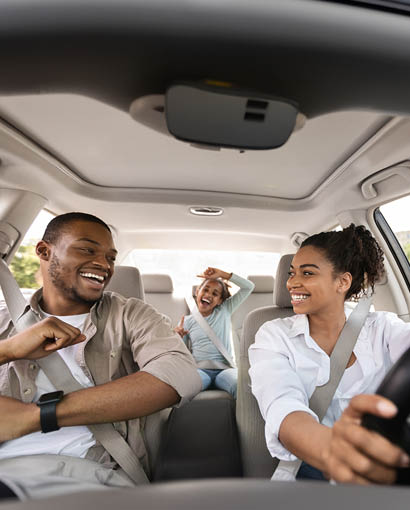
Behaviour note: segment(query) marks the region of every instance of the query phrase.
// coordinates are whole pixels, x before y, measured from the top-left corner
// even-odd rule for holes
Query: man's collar
[[[31,296],[30,301],[30,305],[33,310],[37,313],[39,314],[41,313],[40,302],[43,296],[43,290],[44,289],[40,288]],[[90,311],[91,317],[95,314],[99,315],[99,313],[103,299],[104,294],[100,300],[95,303],[94,304],[91,308]]]

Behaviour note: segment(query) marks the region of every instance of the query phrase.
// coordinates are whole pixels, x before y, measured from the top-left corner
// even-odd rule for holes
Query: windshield
[[[349,0],[345,1],[341,0],[331,0],[335,3],[354,4],[361,6],[366,6],[370,7],[381,8],[390,10],[410,12],[410,0]],[[329,0],[323,0],[328,2]]]

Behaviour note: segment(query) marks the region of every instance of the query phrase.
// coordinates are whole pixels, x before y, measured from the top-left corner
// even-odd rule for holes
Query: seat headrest
[[[274,303],[279,307],[287,308],[292,307],[291,302],[290,295],[286,287],[286,283],[288,278],[288,274],[290,267],[294,254],[287,254],[282,256],[279,262],[276,275],[274,290]]]
[[[137,268],[129,266],[116,266],[111,280],[105,290],[116,292],[128,298],[133,297],[144,300],[145,296],[140,273]]]
[[[253,293],[273,293],[274,288],[274,284],[275,278],[271,275],[250,275],[246,278],[255,284]]]
[[[142,280],[145,293],[173,293],[173,285],[172,280],[170,276],[165,274],[142,274]]]

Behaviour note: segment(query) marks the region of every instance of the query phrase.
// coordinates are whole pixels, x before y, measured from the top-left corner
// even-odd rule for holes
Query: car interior
[[[367,509],[406,508],[410,498],[408,487],[357,487],[305,482],[289,483],[269,481],[277,462],[266,449],[263,420],[250,390],[248,350],[263,322],[294,314],[285,285],[292,256],[308,235],[361,223],[373,233],[385,253],[386,278],[376,286],[373,309],[395,312],[403,321],[410,321],[410,255],[405,255],[405,244],[410,241],[410,141],[410,5],[407,1],[257,0],[88,0],[65,2],[61,0],[1,0],[0,9],[0,235],[3,259],[10,265],[36,215],[45,210],[54,215],[78,210],[98,216],[110,225],[119,254],[115,273],[107,289],[148,302],[175,324],[190,311],[189,300],[175,292],[174,276],[159,269],[149,273],[129,264],[127,257],[133,250],[186,250],[278,253],[279,265],[270,272],[243,274],[256,284],[253,293],[232,315],[232,339],[238,371],[238,400],[218,389],[201,392],[186,407],[158,412],[147,434],[154,483],[131,491],[91,492],[22,503],[0,503],[2,509],[107,508],[117,505],[126,508],[284,508],[344,508],[353,503]],[[383,212],[386,204],[403,203],[399,217],[408,227],[397,229]],[[408,400],[409,388],[401,388]]]

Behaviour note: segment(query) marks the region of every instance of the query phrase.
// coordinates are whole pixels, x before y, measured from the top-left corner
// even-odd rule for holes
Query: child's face
[[[218,281],[214,280],[206,280],[202,285],[197,292],[196,298],[198,309],[203,316],[208,316],[213,312],[214,308],[222,303],[222,286]]]

